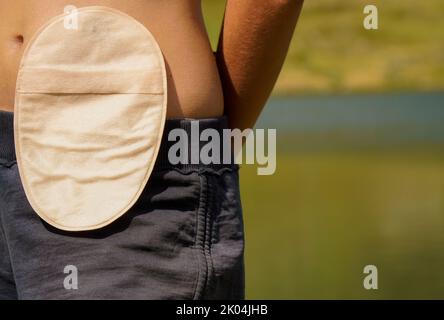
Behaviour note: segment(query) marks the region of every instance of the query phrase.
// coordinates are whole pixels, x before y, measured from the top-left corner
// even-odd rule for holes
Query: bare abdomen
[[[74,5],[78,7],[93,5],[102,5],[120,10],[132,16],[146,26],[152,33],[158,42],[164,55],[168,71],[168,118],[182,117],[195,118],[215,117],[223,114],[223,96],[218,72],[202,19],[199,0],[114,0],[102,1],[80,0],[76,1],[54,0],[17,0],[15,1],[0,1],[0,109],[12,111],[14,102],[15,85],[18,67],[25,47],[30,38],[37,32],[38,28],[54,16],[61,14],[66,5]]]

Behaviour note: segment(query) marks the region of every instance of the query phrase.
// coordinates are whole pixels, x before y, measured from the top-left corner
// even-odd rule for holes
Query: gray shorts
[[[40,219],[27,201],[20,179],[15,158],[13,134],[13,113],[0,112],[0,299],[244,299],[244,265],[243,260],[244,238],[239,186],[238,166],[234,164],[187,164],[171,165],[168,160],[168,150],[171,143],[167,141],[168,132],[175,128],[190,130],[190,119],[167,120],[160,152],[148,185],[132,209],[115,222],[99,230],[83,232],[66,232],[55,229]],[[220,132],[228,126],[225,118],[199,120],[200,131],[212,127]]]

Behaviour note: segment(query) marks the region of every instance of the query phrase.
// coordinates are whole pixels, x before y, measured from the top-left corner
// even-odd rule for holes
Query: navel
[[[16,34],[13,38],[13,42],[15,46],[20,47],[23,45],[24,41],[24,36],[21,34]]]

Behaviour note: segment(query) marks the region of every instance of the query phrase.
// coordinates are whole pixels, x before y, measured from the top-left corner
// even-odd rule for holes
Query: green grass
[[[283,153],[278,156],[277,173],[271,176],[257,176],[255,167],[243,166],[241,170],[241,185],[246,226],[246,253],[247,297],[251,299],[352,298],[444,298],[444,214],[444,152],[433,150],[411,150],[340,151],[326,151],[295,153]],[[377,265],[379,274],[379,289],[374,291],[363,290],[363,267],[369,264]]]
[[[284,68],[275,90],[274,94],[375,92],[392,91],[428,91],[444,89],[444,2],[440,0],[417,1],[411,0],[375,0],[370,2],[362,0],[319,0],[306,1],[290,49]],[[208,29],[213,48],[216,45],[222,19],[225,0],[204,0],[204,10]],[[379,30],[369,32],[363,28],[363,8],[365,4],[376,4],[379,11]]]

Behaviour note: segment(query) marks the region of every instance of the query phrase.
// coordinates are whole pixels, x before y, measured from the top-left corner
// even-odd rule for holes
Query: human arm
[[[237,128],[244,129],[253,127],[271,93],[283,65],[296,24],[303,4],[303,0],[228,0],[222,29],[216,54],[216,58],[223,88],[225,103],[225,112],[228,117],[231,128]]]

